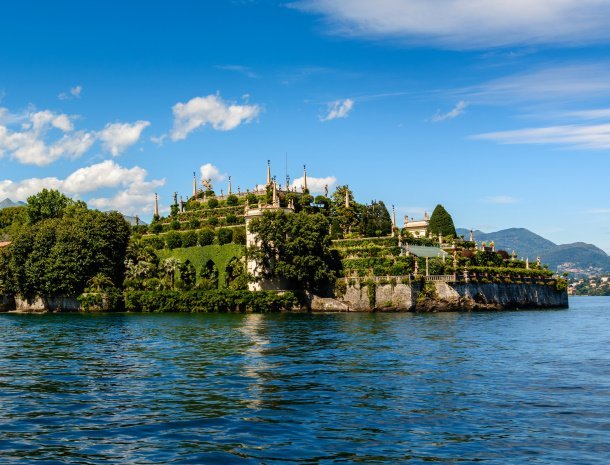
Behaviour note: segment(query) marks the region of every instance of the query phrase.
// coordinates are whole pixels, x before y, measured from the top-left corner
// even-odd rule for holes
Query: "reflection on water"
[[[605,464],[610,454],[610,298],[581,298],[572,300],[568,311],[412,315],[408,314],[254,315],[0,315],[0,463],[285,463],[418,463],[557,464]]]

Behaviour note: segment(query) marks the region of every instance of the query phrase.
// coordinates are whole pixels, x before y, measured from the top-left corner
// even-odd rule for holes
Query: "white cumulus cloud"
[[[15,182],[11,180],[0,180],[0,198],[9,198],[14,201],[26,201],[28,197],[37,193],[43,189],[61,189],[63,184],[62,181],[55,177],[48,177],[44,178],[33,178]]]
[[[63,188],[66,192],[79,194],[96,191],[105,188],[110,188],[120,186],[128,186],[132,183],[143,183],[146,176],[146,170],[137,166],[131,169],[122,167],[110,159],[100,163],[79,169],[68,176],[63,183]]]
[[[211,181],[218,182],[224,181],[227,177],[227,174],[221,173],[219,169],[215,166],[210,163],[206,163],[200,167],[200,171],[202,179],[210,179]]]
[[[311,194],[323,194],[326,186],[327,186],[329,191],[329,195],[331,194],[333,189],[335,186],[337,181],[336,177],[332,176],[320,178],[315,177],[307,176],[307,186]],[[300,177],[293,180],[292,185],[293,189],[295,186],[299,191],[303,185],[304,177]]]
[[[348,98],[343,100],[337,100],[328,104],[327,113],[325,116],[320,117],[320,121],[324,122],[340,118],[346,118],[349,114],[353,108],[354,104],[353,100]]]
[[[110,197],[95,197],[88,200],[88,204],[101,210],[118,210],[127,214],[135,212],[147,213],[153,211],[154,191],[165,184],[165,179],[147,180],[148,172],[144,169],[136,166],[132,168],[122,167],[111,160],[106,161],[76,170],[63,180],[56,177],[32,178],[20,181],[0,180],[0,198],[8,198],[24,201],[30,196],[45,188],[59,190],[72,197],[80,198],[83,194],[110,189],[116,189]]]
[[[190,133],[198,128],[209,124],[213,129],[221,131],[228,131],[234,129],[243,123],[247,123],[251,121],[259,115],[261,110],[260,106],[247,104],[241,105],[224,101],[219,95],[212,94],[205,97],[195,97],[185,103],[176,103],[172,108],[174,119],[173,128],[170,134],[171,139],[175,141],[185,139]]]
[[[14,130],[5,125],[0,125],[0,156],[8,152],[12,157],[21,163],[42,166],[47,165],[62,157],[76,158],[85,153],[95,141],[95,137],[90,133],[83,131],[74,131],[73,125],[69,116],[64,114],[58,114],[48,110],[42,111],[32,111],[25,116],[21,125],[21,130]],[[57,139],[57,131],[63,134]],[[55,138],[55,142],[48,140]]]
[[[118,156],[139,140],[143,130],[150,125],[150,122],[140,120],[132,124],[128,123],[109,123],[97,134],[102,143],[103,148],[114,156]]]
[[[610,39],[610,11],[606,0],[459,0],[300,0],[292,3],[293,7],[309,12],[324,15],[332,32],[349,36],[388,37],[413,45],[435,46],[452,49],[484,49],[496,47],[556,44],[566,45],[601,42]]]
[[[463,114],[465,110],[468,105],[465,101],[459,101],[453,109],[445,113],[441,113],[437,111],[437,113],[431,117],[431,122],[440,122],[453,119]]]

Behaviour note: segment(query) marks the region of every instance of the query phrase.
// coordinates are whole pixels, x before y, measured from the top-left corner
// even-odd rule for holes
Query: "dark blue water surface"
[[[610,463],[610,298],[573,298],[570,310],[458,314],[222,315],[218,314],[0,315],[0,463],[150,464],[183,463],[366,463],[603,464]]]

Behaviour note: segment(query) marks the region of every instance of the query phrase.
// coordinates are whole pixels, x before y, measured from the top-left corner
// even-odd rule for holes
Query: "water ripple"
[[[606,464],[610,454],[610,333],[610,299],[573,299],[570,311],[419,315],[398,314],[266,315],[0,315],[0,463],[179,464],[379,463]]]

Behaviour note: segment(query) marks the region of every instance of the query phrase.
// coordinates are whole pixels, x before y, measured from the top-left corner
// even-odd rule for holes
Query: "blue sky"
[[[278,178],[284,180],[286,153],[290,177],[300,178],[304,162],[315,186],[349,184],[361,203],[377,199],[396,205],[399,215],[420,216],[440,202],[451,212],[457,225],[490,231],[510,227],[526,227],[558,243],[590,241],[610,252],[610,53],[610,10],[602,0],[545,0],[481,1],[361,0],[246,1],[205,2],[187,1],[157,2],[5,2],[0,17],[0,155],[0,199],[23,200],[43,187],[57,188],[94,206],[150,218],[155,191],[166,209],[175,190],[186,196],[192,191],[192,171],[212,177],[216,190],[226,189],[228,174],[242,190],[264,181],[267,158]]]

